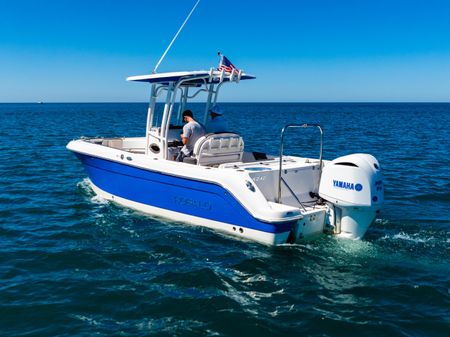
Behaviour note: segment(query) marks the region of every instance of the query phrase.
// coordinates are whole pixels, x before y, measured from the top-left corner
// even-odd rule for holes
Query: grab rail
[[[319,170],[323,169],[322,168],[323,141],[323,131],[322,127],[318,124],[312,123],[306,123],[302,124],[289,124],[284,127],[281,132],[280,153],[279,171],[278,184],[278,195],[277,202],[281,204],[281,193],[282,171],[283,154],[284,142],[284,134],[287,129],[292,128],[300,128],[317,127],[320,132],[320,149],[319,166]],[[320,172],[319,174],[319,180],[320,178]]]

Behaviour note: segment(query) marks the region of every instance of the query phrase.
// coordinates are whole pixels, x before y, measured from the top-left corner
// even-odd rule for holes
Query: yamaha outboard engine
[[[326,164],[323,169],[319,189],[319,196],[327,201],[328,209],[328,222],[333,227],[336,234],[354,239],[363,237],[368,228],[375,218],[376,212],[380,210],[384,200],[383,180],[382,175],[378,161],[372,156],[368,154],[353,154],[340,157]]]

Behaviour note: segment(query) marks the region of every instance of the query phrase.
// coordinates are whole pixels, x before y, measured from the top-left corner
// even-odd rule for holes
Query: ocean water
[[[368,152],[378,157],[384,171],[386,200],[382,213],[362,241],[343,240],[327,236],[298,244],[270,247],[236,239],[202,228],[150,217],[96,197],[88,186],[81,164],[65,147],[69,140],[84,136],[138,136],[144,133],[146,104],[0,104],[0,336],[148,336],[422,336],[450,336],[450,139],[450,104],[223,104],[229,124],[244,136],[246,148],[277,154],[281,126],[291,122],[320,122],[325,130],[324,157],[328,159],[355,152]],[[315,130],[289,131],[286,153],[315,156],[318,152],[318,136]],[[194,104],[191,109],[198,112],[200,107]]]

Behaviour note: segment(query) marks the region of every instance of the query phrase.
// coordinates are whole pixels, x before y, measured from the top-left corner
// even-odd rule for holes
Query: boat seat
[[[121,138],[106,138],[105,140],[104,138],[101,144],[104,146],[106,146],[111,148],[120,149],[120,151],[123,147],[123,139]]]
[[[194,146],[193,155],[197,161],[197,165],[201,165],[205,166],[210,165],[216,165],[231,162],[241,161],[242,159],[244,148],[244,141],[238,134],[232,133],[215,133],[211,134],[208,134],[198,139]]]

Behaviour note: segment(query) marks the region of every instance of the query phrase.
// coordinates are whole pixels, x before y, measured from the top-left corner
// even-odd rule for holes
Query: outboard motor
[[[333,227],[336,234],[346,237],[355,239],[363,237],[365,233],[383,204],[384,198],[383,180],[382,175],[378,161],[372,156],[368,154],[353,154],[340,157],[326,164],[323,169],[320,182],[319,191],[320,197],[326,200],[329,207],[328,216],[329,224]]]

